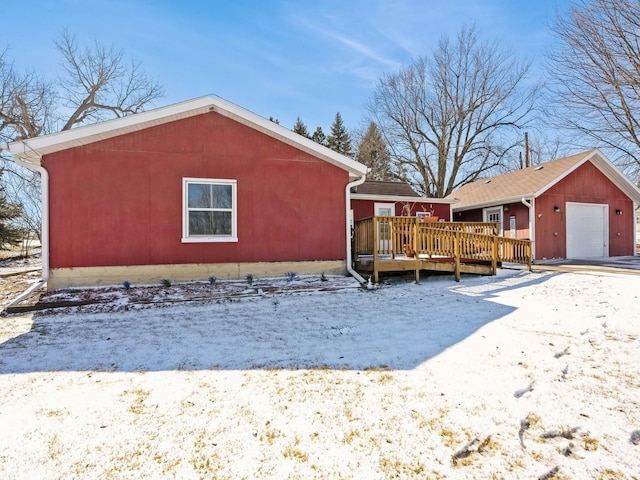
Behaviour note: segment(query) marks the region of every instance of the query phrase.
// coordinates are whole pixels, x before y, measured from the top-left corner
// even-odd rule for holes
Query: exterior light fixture
[[[560,207],[556,206],[554,206],[554,211],[555,213],[559,213],[560,211]]]
[[[616,209],[615,213],[617,214],[615,215],[622,215],[622,210],[620,209]]]

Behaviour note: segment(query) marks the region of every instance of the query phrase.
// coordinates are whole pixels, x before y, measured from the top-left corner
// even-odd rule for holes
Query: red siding
[[[402,216],[404,213],[404,206],[406,202],[400,202],[388,201],[382,197],[378,200],[373,200],[351,199],[351,205],[354,215],[354,220],[360,220],[374,215],[374,203],[395,203],[395,216]],[[428,211],[433,211],[433,215],[437,216],[446,221],[450,221],[450,204],[443,204],[435,203],[431,200],[426,202],[414,201],[408,203],[411,205],[411,216],[415,216],[417,212]]]
[[[609,256],[616,256],[634,255],[635,229],[633,210],[633,202],[599,170],[591,163],[587,162],[551,188],[536,200],[536,258],[566,258],[566,202],[609,204]],[[554,212],[555,205],[561,208],[559,213]],[[620,209],[624,214],[616,215],[616,209]]]
[[[591,163],[587,162],[540,196],[535,201],[535,258],[566,258],[566,220],[565,215],[567,202],[604,204],[609,205],[609,256],[627,256],[635,254],[635,220],[633,212],[633,202],[622,191]],[[503,212],[505,236],[509,234],[509,216],[515,214],[517,226],[518,238],[529,238],[528,212],[524,204],[508,204],[509,212]],[[454,213],[454,221],[482,221],[482,209]],[[621,210],[623,215],[617,215],[615,210]],[[556,213],[553,208],[560,207],[560,212]]]
[[[510,237],[510,218],[515,216],[516,226],[516,234],[515,238],[520,239],[530,239],[529,230],[529,208],[520,202],[518,203],[508,204],[503,211],[503,231],[505,237]]]
[[[344,194],[348,172],[216,113],[209,113],[46,156],[42,163],[50,174],[50,203],[51,267],[108,266],[159,264],[326,260],[344,260],[346,248]],[[236,179],[238,204],[238,243],[182,243],[182,177]]]

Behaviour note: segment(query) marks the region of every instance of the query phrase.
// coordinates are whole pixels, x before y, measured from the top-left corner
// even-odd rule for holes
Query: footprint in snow
[[[519,398],[520,398],[525,395],[525,394],[534,390],[535,381],[532,381],[528,386],[515,392],[514,393],[514,397]]]

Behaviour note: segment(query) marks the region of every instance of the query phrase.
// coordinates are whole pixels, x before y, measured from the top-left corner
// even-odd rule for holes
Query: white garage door
[[[609,253],[608,246],[608,205],[600,204],[572,203],[567,202],[566,207],[567,258],[598,258],[607,257]]]

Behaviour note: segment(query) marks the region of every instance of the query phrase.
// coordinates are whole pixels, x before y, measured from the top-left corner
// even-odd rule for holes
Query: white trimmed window
[[[183,242],[237,242],[237,180],[213,179],[183,178]]]

